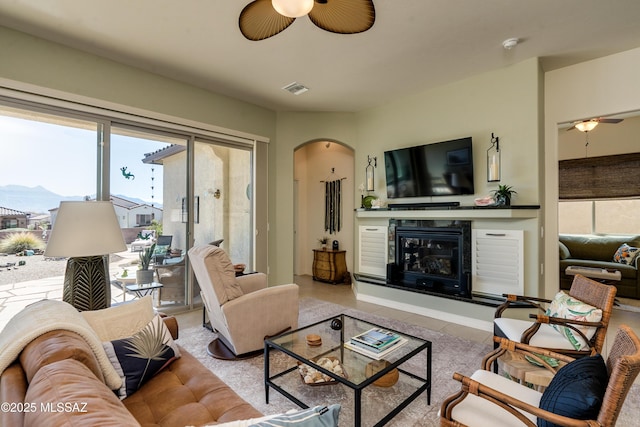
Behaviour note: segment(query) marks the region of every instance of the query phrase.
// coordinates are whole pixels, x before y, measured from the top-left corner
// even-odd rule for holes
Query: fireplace
[[[453,295],[471,298],[471,221],[425,220],[393,220],[389,221],[389,258],[390,262],[387,267],[387,285],[419,292]]]

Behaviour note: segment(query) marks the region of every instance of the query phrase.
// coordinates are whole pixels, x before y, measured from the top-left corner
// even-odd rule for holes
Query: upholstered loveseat
[[[179,356],[145,382],[135,391],[122,400],[113,388],[118,378],[113,378],[87,329],[80,318],[74,318],[73,322],[82,326],[61,326],[65,321],[53,320],[53,326],[36,326],[35,338],[27,338],[17,357],[8,364],[3,361],[0,379],[0,400],[4,406],[0,414],[0,426],[60,426],[64,425],[91,426],[177,426],[215,424],[260,417],[261,413],[245,401],[220,379],[186,351],[173,343],[178,348]],[[166,331],[176,338],[178,333],[176,318],[165,318]],[[11,341],[1,340],[7,355],[16,351]],[[57,310],[64,306],[42,303],[39,311]],[[116,335],[133,325],[114,326]],[[22,335],[13,335],[12,341],[21,340]],[[94,326],[96,319],[87,319],[90,325]],[[63,314],[70,317],[76,316],[70,311]],[[107,318],[106,329],[113,323]],[[155,317],[151,321],[163,322]],[[7,326],[15,329],[15,323]]]
[[[640,248],[640,236],[624,236],[582,235],[560,234],[559,239],[559,253],[560,281],[561,289],[569,289],[574,277],[566,275],[566,267],[571,266],[582,266],[611,269],[621,271],[621,281],[612,282],[617,288],[617,297],[640,298],[640,277],[638,270],[640,256],[636,255],[630,264],[614,260],[619,249],[625,244],[632,248]],[[621,261],[620,257],[616,257]]]

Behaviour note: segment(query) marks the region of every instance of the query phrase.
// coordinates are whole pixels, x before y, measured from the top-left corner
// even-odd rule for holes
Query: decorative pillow
[[[560,260],[564,260],[570,257],[570,252],[566,245],[564,243],[560,242],[559,243],[559,258]]]
[[[602,317],[602,310],[574,298],[561,290],[556,295],[546,311],[547,316],[581,321],[596,322],[600,321]],[[556,330],[569,340],[576,350],[580,350],[586,346],[579,334],[570,328],[559,325],[552,325]],[[576,326],[588,339],[592,338],[596,331],[596,327]]]
[[[285,427],[289,426],[302,427],[338,427],[338,422],[339,414],[341,407],[338,403],[328,406],[318,406],[304,410],[298,411],[291,414],[283,414],[251,425],[250,427],[276,427],[280,426]]]
[[[88,311],[81,312],[82,315],[99,337],[101,341],[109,341],[129,337],[142,329],[154,318],[155,314],[153,307],[152,295],[151,295],[126,303],[100,310]]]
[[[625,243],[624,242],[617,250],[614,255],[613,260],[615,262],[623,264],[632,265],[637,257],[640,255],[640,248],[632,247]]]
[[[123,385],[117,393],[122,400],[136,391],[148,380],[167,366],[180,355],[179,349],[173,341],[170,333],[160,316],[155,316],[146,327],[130,337],[103,343],[104,348],[112,364],[123,380]]]
[[[561,415],[582,420],[596,419],[601,406],[608,382],[608,375],[605,363],[600,354],[588,357],[584,357],[568,364],[558,371],[542,395],[539,406],[542,409]],[[538,427],[555,427],[554,423],[538,418],[537,423]]]

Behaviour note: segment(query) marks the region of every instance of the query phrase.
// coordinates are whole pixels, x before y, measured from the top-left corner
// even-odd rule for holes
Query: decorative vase
[[[497,194],[495,197],[496,206],[510,206],[511,199],[510,196],[506,195]]]
[[[136,283],[139,284],[148,284],[153,282],[154,271],[152,270],[137,270],[136,273]]]

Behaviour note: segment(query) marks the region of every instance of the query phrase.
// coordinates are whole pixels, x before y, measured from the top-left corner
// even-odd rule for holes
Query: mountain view
[[[52,192],[41,186],[31,187],[16,185],[8,185],[4,186],[0,186],[0,206],[3,207],[29,213],[47,213],[51,209],[57,208],[62,200],[84,200],[85,196],[63,196]],[[150,203],[143,200],[123,195],[117,196],[141,204]],[[96,197],[93,193],[90,197]],[[156,207],[161,207],[156,203]]]

